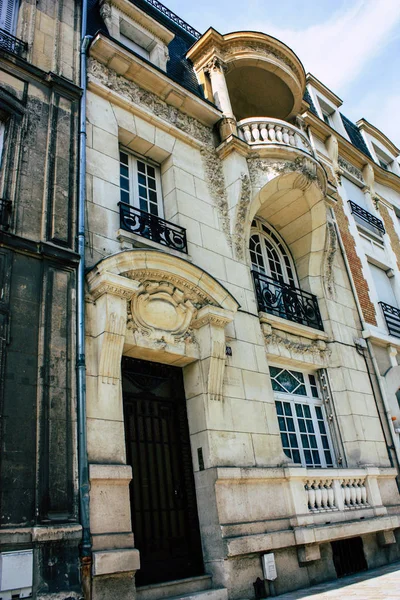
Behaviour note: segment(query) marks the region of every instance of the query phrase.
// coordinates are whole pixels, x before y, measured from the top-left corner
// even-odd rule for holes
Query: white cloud
[[[358,76],[372,58],[380,54],[386,46],[393,38],[393,31],[396,25],[400,20],[400,0],[360,0],[346,11],[337,11],[324,22],[309,27],[300,31],[289,29],[275,28],[271,23],[259,23],[259,28],[283,41],[297,53],[302,61],[306,70],[311,72],[335,92],[339,93]]]

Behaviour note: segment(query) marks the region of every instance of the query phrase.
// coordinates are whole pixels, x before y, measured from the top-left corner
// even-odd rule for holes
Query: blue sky
[[[211,25],[221,33],[248,29],[260,31],[273,35],[288,45],[297,53],[307,72],[311,72],[343,100],[342,112],[354,121],[363,117],[379,128],[400,148],[400,0],[247,0],[202,0],[196,2],[185,0],[164,0],[164,4],[202,33]]]

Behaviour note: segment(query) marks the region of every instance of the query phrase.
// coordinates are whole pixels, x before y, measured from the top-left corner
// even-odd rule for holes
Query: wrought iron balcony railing
[[[400,338],[400,309],[396,307],[387,304],[383,302],[378,302],[381,306],[384,316],[388,330],[389,334],[394,336]]]
[[[378,218],[373,215],[363,208],[352,201],[348,200],[351,210],[352,214],[353,214],[360,219],[380,232],[380,233],[385,234],[385,230],[383,222]]]
[[[186,253],[188,252],[187,245],[186,230],[157,216],[151,214],[123,202],[119,202],[120,212],[120,227],[124,230],[161,244],[169,248]]]
[[[316,296],[310,293],[278,281],[257,271],[252,271],[254,281],[259,311],[265,312],[291,321],[317,329],[323,330],[323,325]]]
[[[3,230],[7,230],[8,229],[10,224],[11,208],[11,201],[1,198],[0,199],[0,226]]]
[[[27,50],[28,47],[26,43],[20,40],[3,29],[0,28],[0,49],[4,49],[17,55],[22,57]]]

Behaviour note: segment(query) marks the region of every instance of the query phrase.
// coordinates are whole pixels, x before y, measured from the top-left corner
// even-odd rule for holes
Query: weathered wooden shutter
[[[0,0],[0,28],[6,31],[11,34],[15,33],[16,24],[17,18],[17,14],[18,0]]]

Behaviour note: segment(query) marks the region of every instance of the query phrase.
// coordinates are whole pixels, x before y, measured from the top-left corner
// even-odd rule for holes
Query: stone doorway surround
[[[199,360],[203,376],[200,385],[206,397],[216,400],[221,399],[225,362],[225,326],[233,320],[238,304],[229,292],[204,270],[180,258],[155,250],[134,249],[116,254],[101,261],[87,274],[87,425],[90,490],[90,522],[93,545],[93,599],[107,597],[129,598],[134,591],[134,574],[140,567],[139,551],[135,548],[130,513],[129,486],[132,475],[131,467],[126,464],[121,373],[121,355],[183,367]]]

